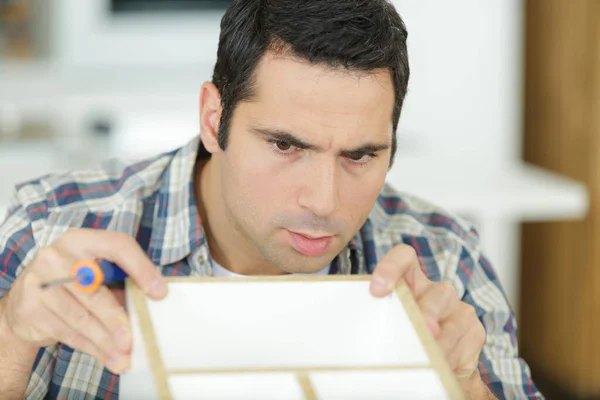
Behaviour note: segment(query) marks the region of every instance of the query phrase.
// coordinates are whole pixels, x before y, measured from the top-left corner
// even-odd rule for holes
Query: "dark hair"
[[[397,146],[396,131],[408,83],[409,68],[406,44],[407,32],[403,22],[392,4],[385,0],[234,0],[221,20],[221,29],[216,62],[212,81],[220,92],[223,109],[220,124],[218,141],[222,150],[227,147],[230,123],[237,103],[252,98],[254,86],[254,72],[263,55],[270,50],[290,52],[292,56],[307,60],[312,63],[367,73],[375,69],[386,68],[390,71],[394,84],[395,102],[392,118],[393,134],[390,166],[393,161]]]

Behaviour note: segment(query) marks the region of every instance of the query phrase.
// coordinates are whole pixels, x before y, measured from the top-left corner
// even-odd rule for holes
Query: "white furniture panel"
[[[132,318],[133,338],[132,369],[120,377],[120,396],[124,399],[146,398],[189,399],[201,398],[220,399],[304,399],[308,400],[353,399],[387,399],[396,398],[425,399],[462,398],[458,385],[434,339],[431,335],[407,286],[401,283],[392,294],[384,298],[375,298],[369,293],[370,276],[332,276],[306,277],[286,276],[266,278],[168,278],[169,293],[165,300],[151,301],[130,281],[127,286],[127,308]]]

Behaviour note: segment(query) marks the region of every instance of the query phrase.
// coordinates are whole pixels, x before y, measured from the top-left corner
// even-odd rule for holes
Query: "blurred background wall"
[[[562,56],[548,56],[556,46],[558,32],[578,43],[570,27],[595,26],[590,20],[598,17],[598,9],[590,6],[571,16],[569,27],[564,27],[562,15],[573,7],[569,1],[523,0],[393,0],[409,30],[409,54],[412,73],[405,108],[401,118],[397,161],[387,178],[395,187],[420,195],[476,223],[482,235],[482,245],[495,266],[509,300],[522,322],[525,350],[542,376],[547,363],[561,364],[558,358],[545,359],[533,339],[541,326],[548,336],[557,322],[548,316],[543,325],[531,315],[546,312],[544,305],[558,307],[563,301],[545,302],[555,294],[551,289],[530,290],[547,272],[547,249],[558,243],[538,240],[548,228],[565,235],[572,233],[558,221],[578,221],[588,216],[591,160],[584,175],[552,161],[572,138],[580,144],[579,151],[593,151],[592,124],[573,133],[570,126],[555,123],[570,103],[558,101],[553,107],[543,108],[550,85],[555,99],[562,99],[564,91],[593,90],[594,58],[580,55],[600,46],[597,28],[577,32],[590,49],[567,55],[582,68],[563,71],[574,79],[558,87],[547,62],[555,64]],[[90,166],[110,157],[139,158],[176,148],[198,133],[198,91],[203,81],[209,80],[216,55],[220,19],[229,0],[0,0],[0,220],[14,183],[46,173]],[[575,104],[591,106],[592,95]],[[590,272],[598,260],[585,259]],[[599,4],[594,0],[577,0],[577,4]],[[566,267],[562,261],[554,263],[556,271]],[[575,133],[587,135],[588,141],[576,139]],[[571,253],[579,253],[579,244],[573,243]],[[565,386],[568,393],[578,393],[573,386]],[[560,375],[555,368],[550,380]],[[587,329],[584,325],[574,336]],[[554,128],[556,135],[546,136]]]

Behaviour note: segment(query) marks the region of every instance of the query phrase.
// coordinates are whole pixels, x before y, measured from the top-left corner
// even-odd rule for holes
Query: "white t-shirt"
[[[213,269],[213,277],[246,277],[243,275],[237,274],[228,270],[220,265],[213,259],[212,261]],[[293,274],[296,275],[304,275],[308,276],[327,275],[329,274],[331,265],[328,266],[321,270],[315,273],[307,274]]]

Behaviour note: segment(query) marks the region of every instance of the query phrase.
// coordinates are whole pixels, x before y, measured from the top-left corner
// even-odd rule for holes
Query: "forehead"
[[[304,132],[318,132],[320,137],[325,129],[344,137],[355,135],[389,135],[392,123],[392,115],[394,103],[394,93],[391,75],[387,69],[382,69],[365,72],[347,70],[340,68],[335,69],[290,57],[276,56],[268,52],[257,67],[255,74],[254,97],[248,104],[249,117],[284,124],[289,128]]]

